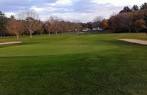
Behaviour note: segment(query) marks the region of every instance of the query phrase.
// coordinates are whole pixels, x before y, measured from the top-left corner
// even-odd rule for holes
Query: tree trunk
[[[49,31],[48,35],[50,36],[51,35]]]
[[[134,27],[134,30],[137,34],[138,30],[138,29]]]
[[[29,30],[30,36],[31,39],[32,37],[32,35],[33,31],[31,30]]]
[[[16,39],[19,40],[19,34],[16,34]]]
[[[129,28],[129,33],[131,33],[131,28]]]

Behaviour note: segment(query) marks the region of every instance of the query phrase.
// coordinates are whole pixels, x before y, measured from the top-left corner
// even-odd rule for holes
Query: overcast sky
[[[14,15],[15,15],[20,12],[25,10],[35,10],[39,15],[40,19],[45,20],[49,18],[49,16],[56,16],[62,18],[66,20],[75,20],[85,22],[93,20],[96,16],[101,16],[107,18],[112,15],[118,13],[123,7],[124,6],[131,6],[135,4],[140,5],[147,1],[147,0],[0,0],[0,10],[6,13],[7,16]]]

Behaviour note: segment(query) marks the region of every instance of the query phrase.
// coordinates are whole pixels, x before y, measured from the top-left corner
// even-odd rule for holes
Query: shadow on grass
[[[146,64],[141,64],[145,66],[138,68],[140,65],[141,61],[141,59],[139,64],[130,64],[125,56],[119,56],[117,55],[115,56],[111,54],[108,56],[102,56],[98,54],[73,54],[71,55],[60,55],[62,56],[56,55],[44,56],[20,57],[0,58],[1,62],[1,65],[0,69],[1,71],[0,75],[2,76],[0,79],[2,85],[0,85],[1,89],[0,90],[2,95],[7,95],[10,93],[14,93],[10,95],[14,95],[22,93],[25,95],[31,95],[35,92],[39,95],[49,95],[49,93],[53,93],[50,95],[98,95],[99,93],[102,95],[134,95],[131,93],[137,93],[142,88],[145,93],[146,89],[146,81],[146,77],[142,76],[141,76],[144,72],[146,75]],[[137,69],[133,66],[136,65]],[[144,95],[142,94],[137,94],[140,95]],[[134,92],[129,92],[132,91]]]

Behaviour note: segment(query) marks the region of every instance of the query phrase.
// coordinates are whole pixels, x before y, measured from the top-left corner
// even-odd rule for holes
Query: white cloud
[[[33,10],[38,13],[47,12],[45,13],[52,12],[53,12],[57,10],[57,8],[49,6],[37,7],[38,6],[33,6],[29,9],[32,10]]]
[[[144,3],[145,2],[147,2],[147,0],[92,0],[92,2],[99,4],[104,4],[108,3],[112,4],[116,6],[130,6],[131,4],[131,6],[135,4],[136,5],[140,5]]]
[[[96,16],[101,16],[107,18],[114,14],[118,13],[124,6],[131,6],[135,4],[140,6],[142,4],[145,2],[147,2],[147,0],[24,0],[24,2],[20,2],[20,0],[0,0],[0,10],[6,13],[7,16],[9,16],[17,14],[21,11],[28,10],[33,10],[37,12],[40,16],[39,17],[43,20],[45,20],[49,18],[49,16],[55,16],[68,20],[75,20],[82,21],[84,22],[93,20]]]
[[[55,6],[68,6],[72,5],[73,1],[71,0],[57,0],[56,2],[52,3],[50,3],[50,5]]]
[[[13,15],[14,16],[17,14],[13,12],[5,12],[5,14],[8,18],[9,17]]]
[[[40,12],[46,10],[44,8],[40,8],[36,6],[33,6],[29,9],[36,11],[36,12]]]

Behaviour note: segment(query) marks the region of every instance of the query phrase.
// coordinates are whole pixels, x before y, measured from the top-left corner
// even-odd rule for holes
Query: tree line
[[[91,22],[85,23],[75,22],[65,21],[57,17],[51,17],[46,21],[41,21],[39,18],[38,14],[34,11],[28,11],[19,13],[17,18],[17,20],[15,16],[7,17],[6,17],[4,13],[0,11],[0,36],[16,36],[16,37],[18,40],[21,35],[29,35],[31,39],[33,35],[38,34],[49,34],[47,35],[56,34],[61,34],[65,32],[71,32],[78,33],[82,31],[85,32],[93,30],[99,31],[97,30],[101,29],[111,32],[143,32],[147,31],[147,3],[145,3],[140,6],[135,5],[131,8],[130,8],[127,6],[122,9],[118,14],[112,16],[108,19],[103,19],[102,17],[98,17]],[[82,30],[86,29],[85,30],[85,31]]]
[[[16,36],[18,40],[20,36],[23,35],[29,35],[31,39],[33,35],[38,34],[46,34],[50,35],[53,34],[57,34],[61,33],[59,34],[66,32],[78,32],[82,31],[82,23],[76,22],[65,21],[57,17],[50,17],[47,21],[43,21],[39,20],[39,18],[38,14],[34,11],[26,11],[28,12],[23,12],[18,14],[18,18],[17,19],[13,16],[9,17],[9,18],[5,16],[5,14],[1,12],[0,13],[0,35],[3,36]]]
[[[117,14],[112,16],[108,19],[105,19],[100,22],[100,27],[106,30],[109,30],[111,32],[147,32],[147,3],[142,4],[139,8],[139,6],[135,5],[131,8],[130,8],[127,6],[122,9],[124,10],[122,10]]]

